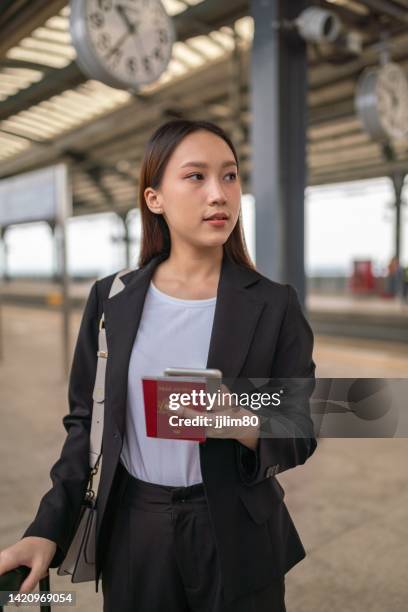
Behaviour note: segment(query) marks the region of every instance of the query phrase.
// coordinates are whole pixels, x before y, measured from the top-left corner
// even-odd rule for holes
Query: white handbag
[[[72,575],[71,583],[95,580],[96,575],[95,564],[96,542],[96,497],[93,487],[93,480],[100,467],[104,418],[105,377],[108,354],[103,312],[100,321],[99,328],[96,375],[93,393],[93,407],[90,437],[90,447],[89,460],[91,472],[84,501],[82,505],[74,536],[64,559],[57,570],[57,575]],[[131,270],[126,269],[119,272],[115,277],[110,290],[109,299],[118,293],[125,287],[120,277]]]

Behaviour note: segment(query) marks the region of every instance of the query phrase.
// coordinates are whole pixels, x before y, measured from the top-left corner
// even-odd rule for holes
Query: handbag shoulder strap
[[[89,458],[90,468],[94,469],[97,464],[101,454],[104,419],[105,384],[106,368],[108,353],[105,327],[104,324],[104,312],[102,314],[99,325],[97,360],[97,364],[95,381],[93,393],[93,407],[90,437],[90,447]],[[117,273],[112,283],[108,298],[112,297],[121,291],[125,286],[121,278],[125,274],[132,270],[128,268]]]

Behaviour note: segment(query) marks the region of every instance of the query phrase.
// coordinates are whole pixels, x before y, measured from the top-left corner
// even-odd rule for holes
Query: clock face
[[[71,0],[71,31],[73,42],[78,54],[78,62],[88,76],[101,80],[110,85],[130,89],[156,81],[166,68],[171,57],[172,47],[175,37],[173,24],[159,0]]]
[[[374,140],[385,141],[392,139],[404,139],[408,137],[408,81],[403,69],[397,64],[390,62],[379,68],[365,70],[359,80],[356,95],[356,102],[357,110],[365,129]]]
[[[392,137],[397,139],[408,136],[408,83],[403,70],[400,66],[391,63],[384,66],[379,72],[376,86],[377,104],[381,122],[385,131]]]

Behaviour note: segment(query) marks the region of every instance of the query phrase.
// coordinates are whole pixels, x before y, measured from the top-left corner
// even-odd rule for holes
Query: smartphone
[[[173,376],[198,377],[206,379],[206,392],[215,394],[221,390],[222,380],[223,376],[221,370],[217,369],[197,368],[168,367],[164,371],[164,376]]]
[[[222,372],[218,369],[194,368],[169,367],[164,370],[164,376],[195,376],[208,378],[213,379],[222,379]]]

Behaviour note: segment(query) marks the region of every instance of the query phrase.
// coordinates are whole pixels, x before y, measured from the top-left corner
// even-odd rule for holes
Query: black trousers
[[[202,483],[187,487],[173,487],[149,483],[135,478],[120,464],[121,476],[124,480],[108,546],[104,559],[101,576],[104,601],[104,612],[198,612],[285,612],[285,583],[284,576],[266,588],[239,599],[228,605],[224,603],[222,583],[213,532]]]

